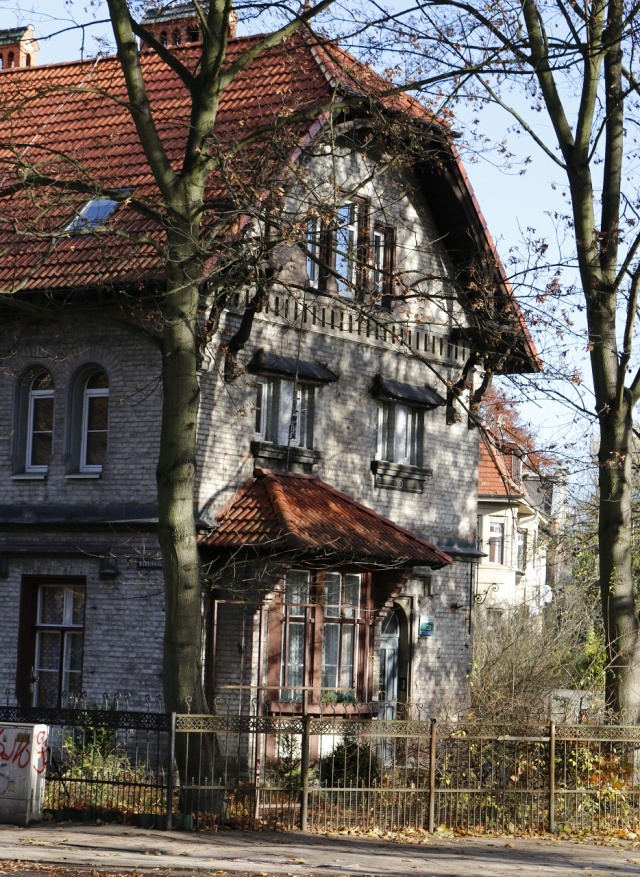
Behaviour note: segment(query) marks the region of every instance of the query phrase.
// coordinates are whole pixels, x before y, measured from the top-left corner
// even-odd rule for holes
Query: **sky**
[[[518,165],[509,170],[499,167],[495,157],[463,152],[466,169],[489,228],[508,271],[511,251],[519,246],[525,229],[535,229],[534,236],[554,242],[555,229],[548,213],[563,212],[562,186],[558,184],[559,171],[549,159],[541,157],[528,142],[516,143],[516,149],[521,148],[520,155],[531,155],[532,161],[523,174]],[[39,63],[55,63],[95,55],[98,50],[109,50],[112,40],[105,0],[0,0],[0,29],[28,23],[34,24],[40,47]],[[585,428],[573,425],[573,412],[563,404],[553,402],[545,393],[539,394],[529,388],[522,392],[537,398],[522,405],[522,416],[533,424],[540,435],[541,446],[561,445],[565,436]],[[578,322],[575,337],[571,339],[568,357],[574,360],[575,371],[586,371],[586,343]],[[483,112],[482,125],[495,141],[500,138],[508,123],[504,114],[497,110]],[[547,333],[545,337],[539,336],[536,340],[544,355],[547,344],[556,345],[557,339]],[[456,128],[465,129],[464,109],[457,108]]]

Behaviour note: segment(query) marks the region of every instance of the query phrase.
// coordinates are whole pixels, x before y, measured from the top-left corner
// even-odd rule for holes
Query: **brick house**
[[[477,503],[478,434],[457,411],[457,400],[468,402],[486,367],[507,373],[539,370],[537,356],[445,124],[407,97],[382,98],[367,110],[325,110],[334,96],[387,87],[344,53],[299,34],[257,60],[227,88],[219,119],[222,144],[290,107],[319,107],[266,143],[252,144],[232,168],[238,186],[261,192],[278,180],[279,240],[267,250],[272,281],[247,339],[242,336],[251,283],[240,283],[202,353],[197,502],[202,544],[207,692],[248,709],[253,698],[283,711],[376,702],[422,704],[434,714],[464,701],[471,646]],[[89,703],[100,703],[104,692],[158,695],[162,690],[163,584],[156,536],[155,465],[159,443],[160,356],[153,338],[153,293],[162,284],[156,225],[104,189],[153,200],[155,189],[125,107],[103,94],[126,94],[116,58],[1,71],[3,92],[14,106],[27,95],[30,111],[10,115],[15,143],[29,143],[20,161],[43,161],[60,176],[81,172],[96,181],[96,197],[47,194],[46,209],[34,198],[4,204],[5,220],[14,209],[22,224],[3,232],[2,285],[23,308],[4,304],[0,344],[0,479],[0,611],[4,621],[0,677],[9,696],[24,704],[56,705],[80,691]],[[189,127],[182,82],[151,51],[143,53],[154,112],[176,155]],[[231,254],[256,246],[268,223],[253,218],[228,246]],[[419,128],[421,146],[397,161],[388,149]],[[212,204],[225,210],[236,195],[219,179],[212,181]],[[490,297],[491,323],[485,321],[476,294]],[[198,51],[195,39],[174,49],[184,58]],[[383,145],[373,116],[382,116],[390,131]],[[255,38],[230,40],[232,58]],[[16,158],[5,142],[1,160],[11,168]]]

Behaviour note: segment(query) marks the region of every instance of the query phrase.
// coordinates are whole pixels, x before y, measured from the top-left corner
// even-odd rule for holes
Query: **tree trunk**
[[[636,724],[640,718],[640,646],[638,617],[636,613],[631,561],[631,454],[632,418],[629,400],[626,396],[621,410],[606,407],[600,417],[599,484],[599,560],[602,607],[607,647],[607,662],[605,695],[606,705],[615,721]]]
[[[196,468],[197,426],[200,391],[196,369],[197,355],[198,280],[201,275],[200,260],[194,257],[194,230],[186,223],[182,230],[169,232],[169,251],[166,286],[163,307],[162,377],[163,399],[160,450],[157,471],[159,518],[158,535],[162,557],[165,587],[164,694],[168,710],[179,712],[206,712],[207,706],[203,688],[201,642],[201,581],[194,508]]]

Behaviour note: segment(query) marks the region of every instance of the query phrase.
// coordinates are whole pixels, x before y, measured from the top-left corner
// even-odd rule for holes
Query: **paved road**
[[[130,869],[216,873],[236,872],[229,877],[239,877],[239,872],[260,877],[275,875],[374,875],[378,877],[518,877],[574,877],[578,874],[640,877],[640,849],[625,841],[610,847],[549,839],[529,840],[502,838],[430,838],[423,844],[388,843],[354,836],[322,837],[289,833],[222,831],[215,833],[190,833],[151,831],[112,825],[100,826],[44,823],[29,829],[0,825],[0,860],[16,860],[116,871]]]

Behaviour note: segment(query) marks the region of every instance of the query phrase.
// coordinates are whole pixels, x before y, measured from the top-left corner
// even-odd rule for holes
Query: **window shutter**
[[[362,301],[369,286],[370,279],[368,267],[371,261],[370,216],[370,201],[366,198],[359,198],[356,203],[357,207],[358,236],[357,247],[356,282],[357,287],[356,294],[358,301]]]
[[[393,272],[395,267],[396,253],[396,229],[388,225],[385,229],[384,247],[384,278],[383,282],[384,288],[384,293],[381,303],[383,307],[389,310],[391,309],[394,296],[394,285]]]
[[[416,424],[415,433],[414,452],[411,459],[412,464],[421,467],[423,466],[424,444],[424,411],[419,409],[414,411],[414,416]]]

